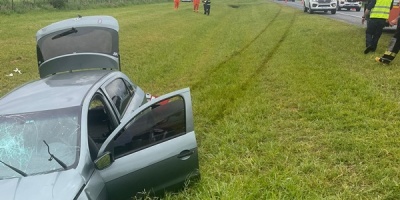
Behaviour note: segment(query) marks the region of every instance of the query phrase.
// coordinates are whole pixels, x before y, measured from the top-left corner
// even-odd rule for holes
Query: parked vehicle
[[[361,11],[362,5],[362,1],[356,0],[338,0],[337,3],[337,10],[339,11],[343,9],[349,10],[353,9],[357,11],[357,12]]]
[[[390,12],[388,21],[391,21],[395,19],[399,16],[400,11],[399,4],[399,0],[394,0],[393,2],[393,6]]]
[[[317,11],[322,11],[326,13],[326,12],[330,11],[332,13],[330,14],[335,14],[337,9],[337,1],[335,0],[304,0],[303,3],[304,12],[308,12],[308,13],[312,14]]]
[[[119,49],[119,25],[115,18],[108,16],[90,16],[69,19],[54,23],[39,30],[36,35],[37,43],[37,56],[40,79],[26,84],[14,90],[0,99],[0,200],[75,200],[98,199],[124,200],[139,195],[144,191],[153,194],[172,188],[178,188],[189,180],[196,180],[200,177],[197,147],[194,128],[191,97],[189,87],[156,98],[146,93],[121,72]]]

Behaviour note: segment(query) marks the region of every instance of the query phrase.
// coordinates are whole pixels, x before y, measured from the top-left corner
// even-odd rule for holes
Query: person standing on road
[[[370,0],[364,12],[364,14],[362,18],[362,24],[364,24],[366,17],[370,16],[367,22],[366,35],[366,49],[364,50],[364,54],[366,54],[370,52],[374,52],[376,50],[379,39],[382,34],[383,29],[386,25],[387,21],[388,20],[390,11],[393,5],[393,0]]]
[[[378,62],[380,62],[386,64],[390,64],[390,63],[396,56],[400,49],[400,25],[398,22],[398,20],[400,16],[397,17],[397,18],[389,22],[391,26],[392,25],[397,25],[395,34],[394,34],[389,43],[388,48],[382,57],[377,57],[374,59]]]
[[[193,0],[194,11],[193,9],[193,11],[198,13],[199,6],[200,2],[200,0]]]
[[[174,9],[177,10],[179,6],[180,0],[174,0]]]
[[[209,0],[203,0],[204,8],[204,14],[205,14],[209,15],[210,13],[210,7],[211,1]]]

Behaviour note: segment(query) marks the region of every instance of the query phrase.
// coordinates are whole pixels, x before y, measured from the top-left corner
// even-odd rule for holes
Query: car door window
[[[127,106],[132,98],[134,94],[134,91],[131,85],[127,82],[122,79],[116,79],[110,83],[105,87],[106,91],[115,107],[118,112],[119,112],[120,116],[122,116]]]
[[[98,149],[105,140],[109,135],[115,128],[111,115],[111,113],[107,108],[105,101],[105,97],[97,92],[93,97],[89,105],[87,123],[88,121],[88,131],[89,145],[92,159],[96,158]]]
[[[186,131],[185,104],[183,98],[179,96],[177,96],[158,103],[144,110],[129,123],[127,125],[114,139],[114,153],[116,159],[125,155],[170,139],[185,133]]]

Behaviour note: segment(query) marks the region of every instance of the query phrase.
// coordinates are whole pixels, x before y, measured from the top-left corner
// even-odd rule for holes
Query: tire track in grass
[[[233,52],[228,58],[220,63],[215,67],[210,69],[208,74],[210,75],[205,79],[212,77],[211,74],[216,73],[217,70],[230,61],[234,58],[239,55],[251,46],[260,36],[266,32],[266,31],[277,18],[281,12],[282,8],[280,7],[278,8],[280,8],[278,12],[275,15],[272,20],[270,20],[268,24],[247,44],[244,46],[238,51]],[[197,82],[192,85],[191,88],[193,90],[197,89],[199,86],[203,85],[202,82],[207,82],[207,80],[203,80]]]
[[[233,108],[231,105],[240,100],[240,99],[236,97],[243,97],[246,92],[248,87],[252,84],[254,84],[256,79],[253,77],[259,76],[260,73],[265,67],[280,47],[287,37],[293,24],[294,24],[295,20],[296,13],[294,13],[286,29],[277,43],[273,47],[264,57],[259,65],[255,68],[254,72],[245,79],[242,83],[238,84],[231,89],[230,95],[223,97],[229,99],[229,101],[224,101],[217,105],[218,109],[217,113],[210,114],[209,119],[211,123],[216,123],[224,118],[226,114],[230,112]],[[226,60],[220,63],[216,68],[218,69],[231,60],[236,56],[238,56],[241,54],[259,39],[261,35],[265,33],[268,28],[277,17],[278,13],[271,22],[267,24],[267,26],[251,41],[241,49],[241,50],[234,54]],[[213,73],[217,72],[215,68],[212,72]],[[213,77],[211,75],[207,77]]]
[[[241,86],[239,91],[243,91],[244,90],[252,83],[253,79],[253,78],[250,77],[254,77],[260,74],[261,70],[266,66],[273,56],[274,55],[285,40],[291,28],[295,21],[296,17],[294,17],[298,14],[293,14],[292,19],[291,19],[288,27],[283,34],[281,38],[278,42],[272,49],[264,58],[262,62],[257,68],[254,72]]]

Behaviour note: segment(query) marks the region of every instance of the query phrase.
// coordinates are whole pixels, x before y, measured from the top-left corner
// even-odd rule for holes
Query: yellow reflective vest
[[[370,18],[374,18],[387,19],[389,18],[390,8],[391,8],[392,0],[377,0],[375,5],[370,12]]]

